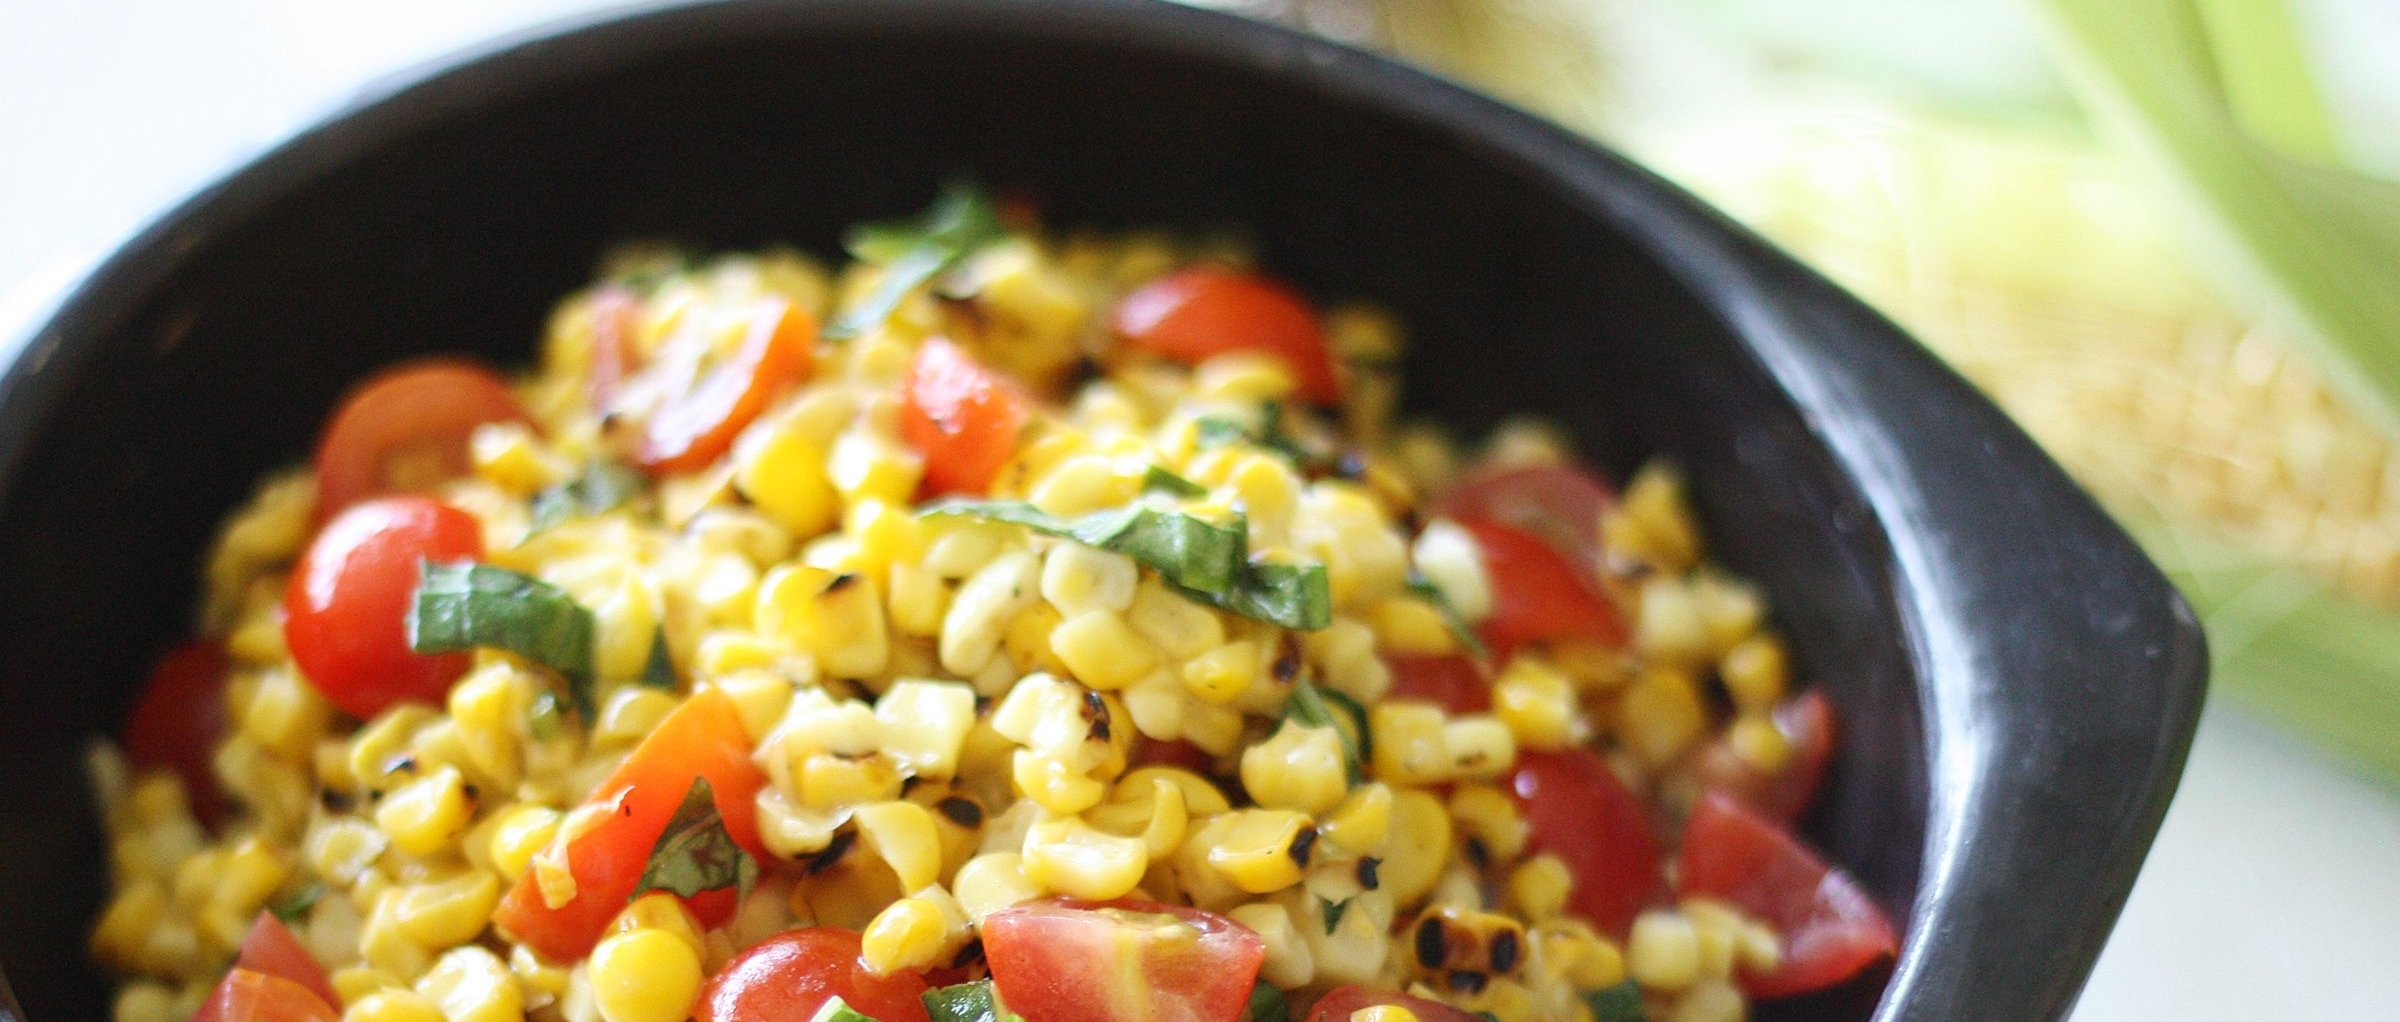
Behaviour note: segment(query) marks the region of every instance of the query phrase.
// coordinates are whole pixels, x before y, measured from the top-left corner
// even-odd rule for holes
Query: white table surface
[[[406,4],[315,0],[76,0],[57,4],[0,0],[0,325],[5,334],[36,295],[186,190],[332,106],[374,77],[489,35],[598,6],[586,0],[412,0]],[[2206,716],[2178,798],[2139,884],[2073,1018],[2078,1022],[2400,1021],[2400,794],[2363,783],[2237,709],[2219,704]]]

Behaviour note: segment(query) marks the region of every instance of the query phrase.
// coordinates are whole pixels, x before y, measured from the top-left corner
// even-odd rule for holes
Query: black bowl
[[[2203,696],[2204,648],[2190,612],[2126,537],[1994,408],[1875,313],[1671,186],[1563,131],[1382,59],[1251,22],[1147,2],[841,2],[696,4],[604,19],[501,45],[410,77],[202,192],[129,243],[62,302],[0,387],[0,719],[17,721],[0,754],[0,958],[35,1018],[102,1018],[107,988],[81,949],[102,892],[104,854],[77,766],[81,743],[115,724],[152,653],[186,629],[207,534],[265,470],[299,459],[341,388],[377,364],[436,349],[525,363],[546,310],[618,239],[665,235],[728,248],[786,240],[830,252],[842,224],[919,208],[944,177],[964,173],[1035,196],[1059,223],[1246,226],[1269,264],[1317,296],[1374,298],[1412,324],[1412,408],[1471,430],[1523,411],[1563,422],[1612,470],[1664,453],[1685,464],[1717,555],[1765,584],[1804,675],[1831,693],[1847,726],[1832,788],[1806,826],[1907,928],[1893,971],[1761,1017],[2050,1020],[2066,1012],[2109,931],[2172,792]]]

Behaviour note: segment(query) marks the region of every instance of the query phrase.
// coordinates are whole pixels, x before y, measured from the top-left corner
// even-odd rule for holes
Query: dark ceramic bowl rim
[[[1674,186],[1558,127],[1387,59],[1262,23],[1144,0],[825,0],[811,4],[708,0],[602,13],[534,29],[382,79],[330,115],[200,191],[131,236],[33,321],[0,385],[0,407],[11,424],[43,423],[90,352],[61,341],[106,334],[120,293],[137,293],[172,275],[196,239],[384,142],[402,122],[456,111],[642,53],[644,30],[675,26],[686,40],[786,17],[837,30],[928,19],[1067,40],[1106,37],[1273,75],[1440,130],[1448,141],[1494,150],[1541,172],[1560,198],[1631,241],[1704,300],[1802,413],[1864,499],[1891,548],[1894,588],[1919,682],[1930,768],[1924,862],[1905,947],[1875,1014],[1876,1019],[2058,1019],[2073,1003],[2124,901],[2181,773],[2205,688],[2206,652],[2190,609],[2121,532],[1984,399],[1877,314]],[[2077,782],[2102,789],[2105,816],[2070,820],[2027,812],[2023,798],[2008,798],[2008,775],[2068,776],[2094,750],[2106,750],[2117,770]],[[2023,676],[2015,652],[2139,638],[2146,677],[2101,676],[2072,658]],[[1938,529],[1945,516],[1992,504],[2063,509],[2078,528],[2056,537],[2021,528],[1965,534]],[[2102,685],[2131,689],[2113,719],[2088,719],[2039,694]],[[2094,571],[2112,573],[2133,596],[2103,607],[2059,597],[2024,607],[2025,593],[2075,593]],[[0,430],[0,504],[12,493],[36,430]],[[1969,445],[1944,449],[1924,436],[1963,432]],[[1988,733],[1997,707],[2011,707],[2005,734]],[[1984,472],[1976,458],[2008,462],[2009,472]],[[1965,627],[1998,609],[2005,620],[1983,628]],[[2057,739],[2029,747],[2009,740],[2034,735]],[[2048,893],[2016,889],[2037,875]]]

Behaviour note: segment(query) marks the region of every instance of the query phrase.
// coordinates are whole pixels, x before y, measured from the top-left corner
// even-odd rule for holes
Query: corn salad
[[[1788,659],[1757,589],[1711,566],[1674,471],[1654,465],[1601,501],[1524,511],[1494,479],[1584,478],[1555,432],[1511,425],[1473,452],[1395,417],[1400,329],[1370,307],[1315,309],[1251,269],[1237,246],[1152,235],[1050,234],[961,190],[920,221],[861,229],[838,270],[787,250],[705,258],[629,249],[552,315],[537,366],[459,424],[427,423],[489,372],[463,362],[403,366],[352,396],[310,467],[267,480],[223,528],[208,561],[202,637],[225,726],[194,770],[128,739],[94,754],[107,802],[114,895],[92,932],[92,954],[121,977],[117,1022],[182,1022],[250,972],[301,983],[343,1022],[646,1022],[747,1018],[765,950],[840,930],[864,977],[958,990],[989,976],[1009,1011],[1036,1022],[1065,1018],[1008,976],[1029,905],[1107,917],[1144,956],[1200,918],[1249,956],[1232,995],[1174,989],[1101,998],[1122,1022],[1341,1014],[1330,1022],[1434,1022],[1450,1008],[1509,1022],[1729,1022],[1791,946],[1786,921],[1673,875],[1674,835],[1707,788],[1795,814],[1822,763],[1829,728],[1802,721]],[[1538,763],[1597,763],[1578,783],[1630,794],[1624,843],[1559,829]],[[408,440],[343,462],[353,418],[400,420]],[[1593,855],[1633,856],[1643,882],[1604,895]],[[402,581],[353,600],[366,562],[397,549]],[[374,394],[443,373],[453,390],[379,408]],[[277,971],[254,948],[283,932],[314,966]],[[910,1011],[841,987],[841,1003],[882,1022]],[[359,660],[367,633],[403,636],[398,654]],[[1570,585],[1530,591],[1515,566],[1534,563]],[[634,851],[613,876],[598,849],[613,841]]]

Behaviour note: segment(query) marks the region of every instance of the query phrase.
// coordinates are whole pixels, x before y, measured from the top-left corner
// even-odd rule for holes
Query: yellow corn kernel
[[[1749,1017],[1747,1002],[1740,991],[1722,979],[1700,981],[1674,1003],[1666,1018],[1666,1022],[1742,1022]]]
[[[1431,891],[1446,867],[1452,844],[1452,824],[1445,806],[1431,794],[1416,790],[1397,790],[1392,793],[1389,838],[1379,871],[1380,890],[1388,893],[1395,905],[1412,905]]]
[[[904,679],[896,682],[877,700],[873,712],[880,726],[880,752],[918,778],[943,779],[956,775],[963,743],[975,722],[975,692],[964,684],[923,679]]]
[[[123,984],[112,1006],[112,1022],[178,1022],[189,1017],[189,1013],[181,1011],[176,1003],[177,995],[167,984],[154,980],[134,980]]]
[[[943,954],[950,928],[940,908],[925,898],[911,897],[896,901],[875,916],[862,933],[860,960],[871,970],[879,974],[921,970],[948,962]]]
[[[853,818],[866,848],[881,858],[893,871],[903,889],[918,890],[938,882],[942,861],[942,848],[933,813],[918,803],[903,801],[888,801],[859,806]]]
[[[908,504],[924,472],[923,456],[898,439],[855,425],[836,438],[825,460],[830,481],[846,501],[853,504],[870,499],[896,504]]]
[[[1037,821],[1027,833],[1022,854],[1024,878],[1042,889],[1085,900],[1104,901],[1126,896],[1139,883],[1150,862],[1147,845],[1138,838],[1121,837],[1098,830],[1075,816],[1057,816]]]
[[[1313,815],[1336,807],[1348,793],[1349,777],[1340,734],[1334,727],[1305,727],[1287,719],[1269,738],[1242,751],[1239,773],[1244,787],[1255,803],[1263,807],[1295,810]]]
[[[1746,922],[1737,933],[1736,954],[1740,969],[1753,974],[1764,974],[1774,972],[1781,964],[1781,945],[1774,930],[1762,923]]]
[[[899,635],[917,638],[938,637],[952,595],[940,575],[924,567],[898,561],[889,567],[888,615],[890,628]]]
[[[788,707],[793,697],[793,684],[789,679],[771,671],[752,669],[732,672],[714,677],[706,684],[726,694],[734,703],[743,721],[745,732],[754,743],[763,742]]]
[[[1388,597],[1375,603],[1369,610],[1368,619],[1380,647],[1393,654],[1407,656],[1438,656],[1456,653],[1459,647],[1446,622],[1438,610],[1423,599],[1411,595]]]
[[[1462,833],[1480,842],[1492,858],[1504,861],[1514,859],[1523,851],[1529,829],[1518,812],[1514,798],[1489,784],[1459,784],[1451,793],[1447,808]]]
[[[1689,988],[1700,976],[1700,949],[1698,932],[1689,919],[1676,912],[1655,910],[1642,913],[1634,922],[1628,939],[1626,955],[1629,975],[1645,989],[1674,992]]]
[[[1492,693],[1494,715],[1508,728],[1519,746],[1551,751],[1579,743],[1584,739],[1573,682],[1538,657],[1522,654],[1512,657],[1508,665],[1494,681]]]
[[[589,972],[594,1004],[604,1022],[681,1022],[686,1018],[703,982],[699,955],[675,935],[655,930],[640,930],[611,936],[595,947],[590,957]]]
[[[1293,923],[1290,911],[1281,905],[1264,902],[1251,902],[1234,907],[1228,914],[1234,921],[1248,928],[1262,939],[1267,950],[1260,971],[1261,978],[1279,988],[1295,989],[1307,986],[1315,978],[1315,966],[1309,944]]]
[[[840,574],[807,565],[789,565],[772,570],[761,583],[755,615],[760,632],[814,654],[822,670],[837,677],[870,677],[882,673],[889,661],[890,646],[880,586],[863,574]]]
[[[1287,363],[1277,356],[1256,351],[1239,350],[1208,358],[1196,367],[1193,377],[1193,395],[1207,400],[1249,404],[1281,400],[1290,396],[1296,385]]]
[[[334,970],[329,977],[336,993],[345,1004],[355,1004],[379,991],[388,990],[408,991],[405,981],[385,971],[364,965],[355,965]]]
[[[1226,639],[1223,623],[1213,611],[1169,590],[1161,582],[1145,581],[1137,585],[1132,605],[1126,614],[1126,622],[1137,632],[1171,657],[1182,660],[1195,657],[1224,644]]]
[[[1106,786],[1102,780],[1089,774],[1068,758],[1021,749],[1011,759],[1012,781],[1021,794],[1049,812],[1066,815],[1079,813],[1097,804],[1105,795]]]
[[[1168,855],[1179,847],[1189,826],[1189,811],[1181,787],[1165,778],[1153,776],[1141,784],[1118,783],[1112,790],[1108,799],[1084,813],[1085,819],[1095,827],[1113,834],[1140,838],[1153,862]]]
[[[1771,776],[1780,773],[1790,761],[1793,750],[1788,738],[1766,714],[1745,714],[1735,720],[1728,730],[1726,738],[1736,755],[1763,773]]]
[[[515,1022],[525,1016],[525,994],[511,970],[494,953],[482,947],[472,945],[447,951],[415,985],[415,993],[432,1000],[450,1022]]]
[[[1312,858],[1318,834],[1312,820],[1304,813],[1273,809],[1243,809],[1231,813],[1232,821],[1219,842],[1207,852],[1207,863],[1242,891],[1254,894],[1272,893],[1300,882]]]
[[[523,874],[534,856],[549,845],[559,829],[561,815],[547,806],[528,804],[513,808],[500,818],[490,835],[488,852],[494,871],[503,879],[512,879]]]
[[[842,507],[827,467],[830,444],[809,418],[793,414],[751,442],[747,435],[734,453],[733,485],[755,505],[799,538],[811,537],[824,533],[836,523]]]
[[[1188,691],[1209,703],[1221,706],[1230,703],[1249,687],[1259,673],[1257,645],[1248,640],[1237,640],[1217,647],[1185,662],[1180,671],[1180,677]]]
[[[387,886],[375,896],[362,928],[359,940],[359,951],[366,965],[404,980],[424,974],[432,958],[429,948],[405,935],[397,917],[403,890]]]
[[[398,782],[392,775],[395,765],[402,762],[412,737],[419,728],[437,718],[440,714],[434,708],[414,702],[400,702],[360,728],[352,737],[349,744],[349,772],[364,787],[379,790]]]
[[[1031,489],[1030,502],[1047,513],[1063,518],[1070,518],[1096,511],[1122,507],[1139,495],[1139,476],[1121,471],[1108,457],[1092,454],[1066,457],[1043,474]]]
[[[882,756],[853,759],[830,754],[819,754],[810,757],[804,762],[797,778],[797,792],[804,804],[822,809],[897,798],[904,780],[891,762]]]
[[[1393,919],[1392,901],[1380,891],[1371,891],[1355,896],[1330,933],[1325,926],[1299,926],[1309,943],[1317,967],[1317,984],[1369,983],[1387,974],[1394,943],[1390,936]]]
[[[447,880],[399,887],[391,918],[404,936],[425,948],[451,947],[473,940],[485,927],[502,894],[497,877],[489,872],[471,870]]]
[[[1701,736],[1706,727],[1706,710],[1695,682],[1687,673],[1663,667],[1648,668],[1624,691],[1614,727],[1620,744],[1651,767],[1671,762]]]
[[[694,670],[697,675],[704,678],[722,677],[743,671],[771,669],[777,665],[781,654],[774,645],[751,633],[728,630],[710,631],[702,636],[695,658]]]
[[[1699,974],[1702,978],[1721,980],[1730,978],[1736,959],[1738,944],[1746,922],[1730,907],[1710,899],[1692,898],[1679,903],[1678,910],[1693,925],[1697,938]]]
[[[1054,607],[1045,602],[1037,601],[1011,618],[1004,633],[1002,647],[1012,665],[1023,671],[1071,675],[1072,669],[1052,647],[1052,635],[1064,619]]]
[[[1719,673],[1736,707],[1741,710],[1754,713],[1769,711],[1784,698],[1788,682],[1788,655],[1782,641],[1771,634],[1761,632],[1744,639],[1727,652],[1720,664]]]
[[[263,671],[240,719],[243,732],[265,749],[288,759],[301,760],[309,756],[332,714],[331,706],[302,680],[296,671],[286,668]]]
[[[406,989],[378,989],[351,1002],[341,1015],[342,1022],[450,1022],[440,1007],[430,999]]]
[[[1214,815],[1228,811],[1231,807],[1223,792],[1207,779],[1182,767],[1159,766],[1144,766],[1128,772],[1117,784],[1122,789],[1145,790],[1158,781],[1170,783],[1179,790],[1184,804],[1191,815],[1197,817]]]
[[[1672,573],[1687,571],[1700,559],[1701,540],[1685,500],[1681,474],[1665,462],[1651,461],[1636,473],[1622,494],[1617,509],[1602,518],[1604,544],[1613,551],[1633,556]]]
[[[1704,570],[1693,575],[1691,589],[1711,651],[1719,656],[1758,631],[1764,617],[1764,602],[1756,588],[1749,583],[1712,570]]]
[[[291,873],[289,848],[253,835],[242,838],[230,847],[219,862],[209,893],[209,903],[240,918],[242,931],[247,929],[248,920]]]
[[[534,689],[517,668],[500,660],[479,667],[453,685],[446,703],[475,768],[513,788],[523,769],[522,731]]]
[[[1042,889],[1026,877],[1024,856],[1014,852],[992,852],[976,856],[960,867],[950,886],[966,915],[974,921],[1011,905],[1041,897]]]
[[[1448,750],[1443,738],[1444,713],[1437,707],[1412,701],[1373,704],[1369,714],[1375,776],[1395,784],[1416,785],[1439,783],[1451,777]]]
[[[459,770],[445,765],[388,793],[375,810],[376,823],[397,849],[412,856],[429,857],[442,850],[464,831],[474,811]]]
[[[1537,923],[1530,938],[1540,951],[1536,958],[1545,971],[1538,979],[1564,983],[1577,989],[1594,990],[1616,985],[1626,978],[1623,951],[1613,942],[1600,936],[1580,919],[1562,918]]]
[[[90,944],[93,956],[122,972],[134,972],[143,966],[143,951],[151,935],[167,915],[170,907],[165,889],[153,881],[140,881],[122,888],[110,902],[94,929]]]
[[[654,931],[668,934],[683,942],[696,956],[704,954],[704,945],[700,926],[679,898],[665,891],[652,891],[632,900],[612,919],[607,932],[614,934],[626,934],[642,931]]]
[[[619,688],[608,696],[601,705],[599,717],[592,730],[592,742],[599,746],[625,746],[637,743],[655,729],[682,701],[676,694],[647,686],[633,685]]]
[[[1159,664],[1158,650],[1121,617],[1106,610],[1092,610],[1063,621],[1050,634],[1050,645],[1076,678],[1092,688],[1106,690],[1122,689],[1155,669]]]
[[[1124,612],[1131,607],[1139,579],[1138,567],[1126,556],[1077,543],[1062,543],[1053,547],[1044,555],[1040,580],[1041,596],[1063,615],[1070,616],[1092,611]]]
[[[316,874],[331,886],[348,887],[380,857],[389,845],[389,840],[377,827],[362,820],[343,818],[327,818],[311,827],[303,842],[302,855]]]
[[[844,515],[844,531],[858,540],[862,553],[876,569],[879,578],[894,563],[915,563],[921,559],[926,549],[926,528],[907,505],[868,499],[857,503]]]
[[[1505,889],[1508,903],[1521,917],[1537,922],[1552,919],[1564,913],[1572,878],[1564,862],[1555,855],[1543,854],[1529,857],[1518,863],[1509,873]]]
[[[1377,855],[1387,841],[1393,818],[1394,794],[1390,787],[1380,782],[1370,782],[1353,789],[1340,804],[1319,820],[1320,837],[1330,849],[1347,856]]]
[[[1641,586],[1634,631],[1634,646],[1654,662],[1687,666],[1705,662],[1712,650],[1700,603],[1691,586],[1684,579],[1661,575],[1647,578]]]
[[[1303,649],[1309,659],[1322,669],[1324,683],[1342,691],[1364,704],[1377,703],[1385,694],[1391,682],[1388,668],[1376,651],[1374,631],[1366,625],[1350,618],[1338,616],[1328,627],[1305,635],[1302,639]]]
[[[996,654],[1008,621],[1038,599],[1038,562],[1031,552],[1020,548],[1003,552],[975,571],[958,590],[944,616],[937,647],[943,668],[957,676],[972,677],[982,672]]]

